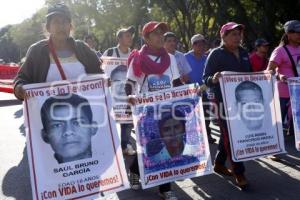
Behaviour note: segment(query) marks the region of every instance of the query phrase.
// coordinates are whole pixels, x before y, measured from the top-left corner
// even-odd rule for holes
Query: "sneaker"
[[[231,170],[220,164],[215,163],[214,167],[214,171],[219,174],[227,176],[231,176],[233,175]]]
[[[134,173],[130,173],[129,178],[130,185],[131,189],[136,190],[140,189],[141,188],[139,180],[139,175]]]
[[[127,144],[127,148],[125,149],[123,149],[123,154],[131,156],[136,155],[136,152],[132,146],[133,145]]]
[[[277,161],[277,162],[282,160],[277,156],[275,155],[270,155],[272,156],[268,156],[267,158],[272,160],[273,161]]]
[[[168,192],[159,193],[159,195],[162,199],[167,200],[178,200],[178,199],[173,191],[166,191]]]
[[[236,174],[234,175],[235,177],[236,185],[241,188],[244,189],[248,184],[248,183],[244,175],[245,174]]]

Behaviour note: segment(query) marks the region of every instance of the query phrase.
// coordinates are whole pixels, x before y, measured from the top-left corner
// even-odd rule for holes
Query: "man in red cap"
[[[252,70],[247,51],[243,49],[240,45],[244,28],[243,24],[238,24],[234,22],[229,22],[222,26],[220,31],[220,35],[222,40],[221,46],[211,51],[208,57],[206,62],[205,67],[203,78],[206,85],[211,88],[215,95],[217,101],[217,105],[221,108],[225,107],[220,105],[223,104],[223,100],[221,92],[219,83],[218,81],[222,71],[245,72],[251,72]],[[219,119],[220,129],[221,135],[219,143],[218,151],[215,160],[214,167],[214,171],[220,174],[227,175],[231,176],[234,175],[237,185],[243,189],[248,185],[247,181],[244,175],[245,168],[242,162],[233,162],[230,152],[230,148],[227,125],[227,118],[225,114],[224,109],[218,111],[219,115],[220,113]],[[225,165],[227,158],[231,161],[232,166],[232,170],[227,169]],[[224,113],[221,116],[220,112]]]
[[[143,93],[175,87],[181,84],[175,57],[167,52],[164,47],[164,34],[168,29],[167,23],[152,21],[144,25],[142,33],[145,43],[139,51],[132,52],[128,59],[129,67],[127,75],[126,93],[128,95],[132,94],[132,85],[137,84],[139,93]],[[132,189],[139,189],[139,173],[137,156],[130,168],[130,183]],[[170,200],[178,200],[171,188],[170,182],[159,186],[160,195],[163,199]],[[134,100],[130,102],[134,103]]]

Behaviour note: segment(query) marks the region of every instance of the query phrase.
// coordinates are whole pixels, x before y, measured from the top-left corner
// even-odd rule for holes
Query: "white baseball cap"
[[[193,45],[195,42],[200,41],[204,41],[205,40],[204,36],[200,34],[195,34],[197,35],[193,35],[191,39],[191,44]]]

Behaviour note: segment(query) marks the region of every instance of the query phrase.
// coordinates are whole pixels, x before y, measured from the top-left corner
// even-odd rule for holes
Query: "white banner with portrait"
[[[103,69],[106,75],[106,76],[110,77],[111,83],[111,91],[112,97],[113,113],[114,119],[119,123],[132,123],[132,116],[131,109],[128,103],[127,102],[127,96],[125,92],[125,87],[127,71],[127,59],[125,58],[107,57],[101,57],[102,61],[103,61],[102,66]]]
[[[63,81],[48,83],[31,84],[25,86],[26,96],[24,103],[24,111],[26,130],[27,151],[29,160],[33,198],[37,200],[42,199],[94,199],[105,194],[119,191],[128,188],[129,186],[118,135],[117,136],[116,124],[109,114],[111,107],[111,100],[110,93],[103,75],[93,75],[77,81]]]
[[[300,150],[300,78],[298,77],[294,77],[296,78],[289,78],[288,81],[290,95],[290,99],[292,112],[294,129],[295,143],[296,148],[299,152]]]
[[[222,93],[226,118],[231,150],[232,159],[237,162],[259,158],[264,156],[285,153],[281,118],[279,97],[275,77],[267,72],[248,73],[226,72],[222,72],[221,78],[219,79]]]
[[[197,87],[193,84],[144,94],[136,96],[136,103],[133,109],[133,116],[135,128],[137,135],[137,146],[140,175],[143,188],[153,187],[164,183],[171,182],[181,179],[196,177],[212,173],[211,157],[208,142],[204,118],[201,98],[197,94]]]

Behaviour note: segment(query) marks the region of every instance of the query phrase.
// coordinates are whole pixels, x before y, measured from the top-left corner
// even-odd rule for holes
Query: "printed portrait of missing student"
[[[294,125],[296,132],[300,132],[300,104],[299,100],[300,94],[300,87],[297,85],[292,85],[291,87],[290,85],[291,100],[293,108],[292,110],[294,118]]]
[[[115,102],[127,102],[127,96],[125,92],[125,87],[127,70],[127,66],[123,65],[120,65],[111,71],[110,77],[112,84],[112,89],[113,97]]]
[[[151,156],[151,160],[156,161],[160,161],[169,160],[175,157],[180,156],[181,156],[184,150],[186,141],[186,134],[185,123],[186,123],[184,114],[180,111],[176,110],[173,114],[171,112],[163,113],[161,118],[162,119],[158,121],[158,129],[160,138],[158,139],[162,145],[157,146],[153,146],[153,144],[157,144],[157,142],[153,141],[147,144],[147,150],[149,154],[154,154],[152,153],[151,152],[151,148],[161,148],[160,151],[155,154],[156,155]]]
[[[235,92],[235,96],[239,114],[243,123],[248,130],[256,130],[260,129],[263,125],[264,117],[264,99],[261,87],[257,84],[253,82],[249,81],[243,81],[236,87]]]
[[[54,156],[58,163],[64,163],[92,157],[92,148],[91,139],[97,132],[97,123],[93,119],[93,115],[91,107],[87,99],[84,98],[75,94],[68,94],[64,95],[60,95],[48,98],[41,107],[41,117],[43,128],[41,131],[43,141],[50,145],[54,152]]]
[[[137,129],[141,137],[140,139],[143,150],[143,162],[145,173],[146,174],[182,166],[197,163],[201,160],[205,159],[204,140],[204,135],[202,134],[200,122],[195,112],[195,106],[198,105],[198,100],[188,98],[180,101],[172,102],[172,105],[169,104],[156,106],[154,107],[149,105],[139,110],[139,119],[137,123]]]

